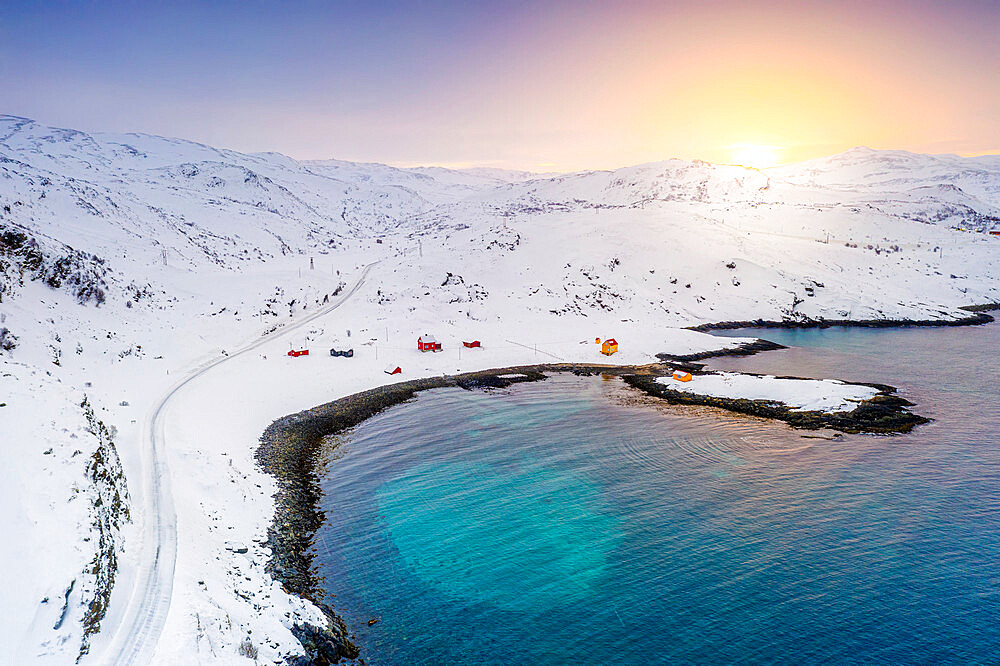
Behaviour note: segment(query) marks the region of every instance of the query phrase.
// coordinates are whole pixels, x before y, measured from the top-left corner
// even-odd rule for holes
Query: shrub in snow
[[[242,656],[255,660],[258,658],[258,649],[252,642],[249,636],[241,642],[238,648],[238,653]]]
[[[106,280],[107,270],[102,259],[62,244],[59,255],[42,247],[35,238],[10,226],[5,226],[0,232],[0,303],[4,295],[12,291],[15,284],[22,285],[26,274],[30,280],[37,280],[54,289],[65,289],[73,293],[79,303],[84,304],[93,301],[97,306],[105,303],[107,284]]]
[[[0,327],[0,351],[12,351],[17,345],[18,337],[13,334],[7,327]]]

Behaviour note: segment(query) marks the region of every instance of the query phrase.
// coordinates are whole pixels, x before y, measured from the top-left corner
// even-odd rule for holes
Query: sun
[[[732,163],[755,168],[765,168],[777,165],[779,161],[779,155],[781,148],[777,146],[747,143],[740,143],[727,146]]]

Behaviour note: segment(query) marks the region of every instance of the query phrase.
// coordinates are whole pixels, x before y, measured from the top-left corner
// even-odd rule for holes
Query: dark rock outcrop
[[[648,394],[674,404],[698,405],[715,407],[752,416],[781,420],[796,428],[809,429],[828,428],[849,433],[891,434],[909,432],[914,426],[929,422],[927,418],[912,413],[906,409],[914,404],[894,394],[895,388],[882,384],[857,384],[878,389],[879,393],[849,412],[796,411],[781,403],[769,401],[699,395],[675,390],[664,384],[657,382],[655,376],[627,375],[622,378],[626,383]]]

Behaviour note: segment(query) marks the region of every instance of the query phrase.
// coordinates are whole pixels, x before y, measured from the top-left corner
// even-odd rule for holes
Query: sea
[[[932,422],[903,435],[881,436],[795,430],[784,424],[708,408],[665,405],[608,376],[553,375],[544,381],[485,391],[433,389],[326,440],[321,484],[326,522],[315,537],[316,565],[331,605],[345,618],[368,664],[951,663],[999,663],[1000,650],[1000,324],[952,328],[744,329],[723,334],[771,339],[789,349],[707,361],[711,368],[891,384]]]

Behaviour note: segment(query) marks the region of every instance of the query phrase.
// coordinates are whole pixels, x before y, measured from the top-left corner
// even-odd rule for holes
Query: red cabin
[[[424,334],[418,338],[417,344],[418,350],[424,352],[431,351],[435,352],[443,350],[442,349],[441,343],[437,341],[435,337],[429,334]]]
[[[464,347],[469,348],[481,348],[481,343],[478,339],[470,342],[463,341]]]
[[[297,357],[302,356],[309,355],[309,349],[297,350],[292,349],[286,354],[291,357]]]
[[[390,375],[401,374],[402,371],[400,366],[391,365],[386,368],[384,372]]]

